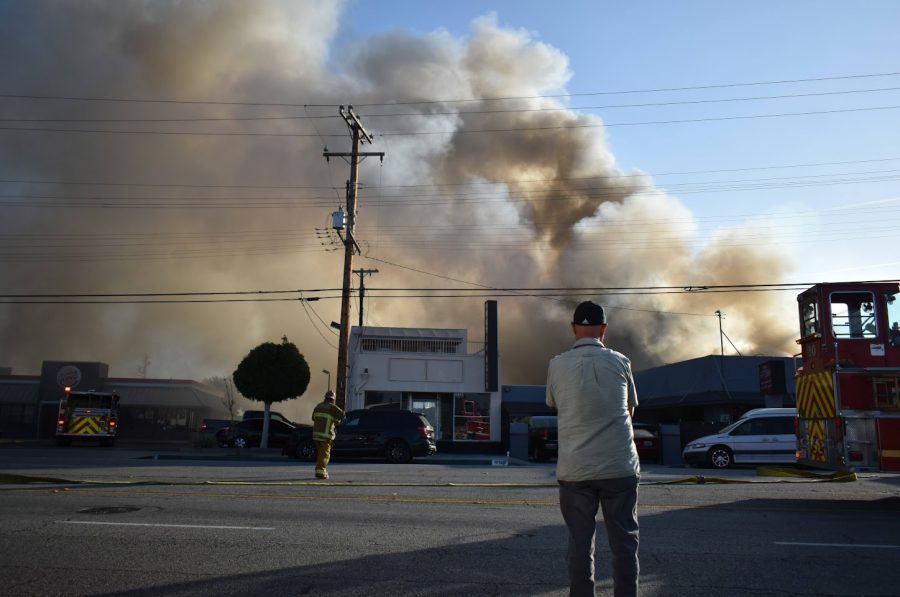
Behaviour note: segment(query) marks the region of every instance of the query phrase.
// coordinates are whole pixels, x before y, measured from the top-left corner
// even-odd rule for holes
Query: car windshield
[[[742,423],[746,421],[746,419],[740,419],[732,423],[721,429],[716,433],[720,434],[724,434],[728,433]]]

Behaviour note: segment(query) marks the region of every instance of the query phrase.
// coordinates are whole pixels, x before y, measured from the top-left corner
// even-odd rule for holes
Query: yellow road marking
[[[187,492],[169,491],[148,491],[128,491],[127,495],[167,496],[172,497],[215,497],[249,499],[321,501],[331,501],[335,500],[385,503],[392,502],[446,504],[479,505],[534,506],[558,506],[558,500],[532,500],[524,499],[518,500],[498,499],[433,497],[391,496],[360,496],[320,494],[316,495],[279,495],[257,494],[223,493],[208,493],[200,494]],[[77,487],[66,491],[82,493],[87,492],[110,495],[121,495],[127,492],[91,487]]]

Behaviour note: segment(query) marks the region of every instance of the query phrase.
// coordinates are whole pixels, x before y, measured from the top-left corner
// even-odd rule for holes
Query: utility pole
[[[724,338],[722,324],[722,319],[724,314],[719,310],[714,311],[718,318],[719,327],[720,343],[720,356],[724,357]]]
[[[364,306],[365,290],[364,279],[366,275],[371,275],[379,272],[379,269],[361,269],[352,271],[360,275],[360,287],[359,325],[361,328],[364,324],[364,320],[363,316],[364,312]]]
[[[138,366],[138,371],[142,378],[146,379],[147,377],[148,369],[151,362],[148,354],[145,353],[143,359],[142,364]]]
[[[336,404],[342,408],[346,405],[347,368],[350,327],[350,301],[352,262],[354,252],[359,250],[354,234],[358,185],[358,174],[360,158],[377,156],[383,160],[384,152],[359,152],[361,143],[372,143],[373,138],[365,129],[350,105],[345,112],[344,106],[340,106],[339,113],[350,130],[352,141],[352,149],[351,153],[328,152],[326,147],[323,155],[328,161],[330,157],[349,158],[350,170],[350,179],[347,185],[347,223],[346,234],[343,239],[345,252],[343,275],[341,313],[339,336],[338,359],[336,375]]]
[[[720,310],[716,310],[715,313],[718,317],[720,341],[720,371],[722,378],[723,389],[727,392],[727,388],[724,376],[725,363],[724,358],[724,334],[722,326],[722,319],[724,315]]]

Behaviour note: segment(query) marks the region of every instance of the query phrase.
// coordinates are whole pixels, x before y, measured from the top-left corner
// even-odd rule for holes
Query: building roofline
[[[27,382],[35,382],[39,383],[41,379],[41,375],[19,375],[11,374],[9,375],[0,375],[0,381],[6,381],[26,383]]]

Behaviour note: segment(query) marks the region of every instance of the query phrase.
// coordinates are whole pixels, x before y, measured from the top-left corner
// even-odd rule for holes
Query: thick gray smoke
[[[127,123],[14,123],[21,127],[248,133],[299,133],[294,137],[168,135],[0,131],[0,177],[5,181],[97,182],[179,186],[58,185],[3,182],[0,191],[0,291],[4,293],[143,293],[340,287],[341,256],[321,245],[314,228],[327,228],[329,214],[342,202],[342,193],[314,187],[342,186],[348,171],[342,162],[324,163],[321,150],[347,151],[347,139],[316,136],[347,131],[335,109],[244,105],[233,103],[356,104],[370,133],[431,132],[412,136],[383,135],[369,149],[388,153],[383,166],[369,159],[361,171],[359,234],[366,256],[355,267],[378,267],[367,287],[450,287],[462,279],[493,287],[593,287],[767,282],[782,279],[783,265],[762,250],[733,244],[739,229],[700,239],[689,212],[640,173],[621,173],[597,117],[579,114],[547,96],[562,93],[571,75],[563,53],[489,17],[474,20],[470,35],[390,33],[335,47],[342,7],[338,2],[211,2],[9,2],[0,9],[0,57],[5,93],[19,95],[233,102],[212,104],[158,103],[1,98],[0,112],[5,119],[146,119]],[[228,375],[251,347],[286,335],[299,346],[314,373],[302,410],[316,401],[335,365],[337,340],[326,324],[339,318],[339,300],[314,303],[278,302],[110,305],[0,305],[0,363],[19,373],[34,373],[45,358],[108,361],[113,376],[134,376],[147,355],[149,377],[201,378]],[[745,353],[785,353],[793,336],[791,304],[771,295],[592,296],[610,306],[610,344],[629,353],[638,367],[708,354],[718,350],[717,308],[727,313],[728,334]],[[572,302],[511,295],[500,299],[502,351],[505,383],[542,383],[547,358],[567,347]],[[369,325],[466,327],[479,349],[483,298],[390,299],[373,291],[365,312]],[[334,119],[252,121],[164,122],[160,119],[276,117],[334,115]],[[102,204],[157,204],[163,200],[177,204],[170,208],[103,208]],[[427,101],[420,105],[364,106],[393,101]],[[493,97],[545,97],[497,102]]]

